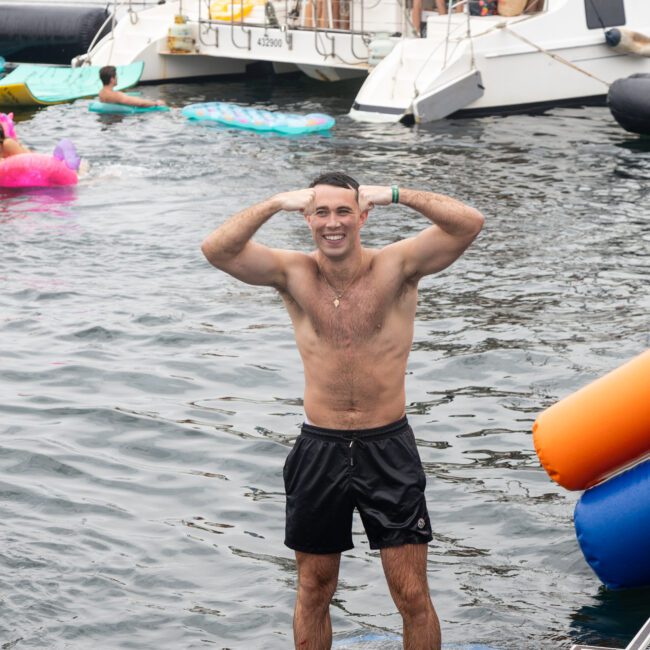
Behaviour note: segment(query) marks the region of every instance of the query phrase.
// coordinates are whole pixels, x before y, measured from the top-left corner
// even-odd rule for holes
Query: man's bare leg
[[[297,595],[294,616],[294,638],[295,648],[299,650],[329,650],[332,643],[332,631],[329,607],[337,585],[341,554],[332,554],[320,555],[296,552],[298,579]]]
[[[301,25],[304,27],[313,27],[315,23],[314,18],[314,8],[315,0],[306,0],[304,4],[303,24]]]
[[[411,16],[411,21],[413,25],[413,28],[417,37],[420,37],[421,33],[422,10],[423,6],[422,0],[413,0]]]
[[[382,563],[391,595],[403,619],[404,650],[441,650],[441,638],[439,621],[431,601],[426,571],[427,544],[408,544],[402,546],[386,548],[381,550]]]

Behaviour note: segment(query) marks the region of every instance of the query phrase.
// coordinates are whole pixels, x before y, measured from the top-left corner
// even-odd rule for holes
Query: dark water
[[[70,137],[90,164],[90,174],[71,190],[3,191],[0,197],[0,414],[0,643],[2,648],[289,648],[295,571],[291,552],[283,546],[282,464],[303,416],[301,366],[282,304],[272,290],[244,286],[210,268],[198,250],[203,237],[233,212],[278,191],[300,188],[322,169],[343,168],[367,184],[394,183],[447,193],[477,206],[487,217],[486,229],[465,256],[447,271],[423,281],[408,380],[408,411],[428,475],[428,502],[436,535],[429,554],[429,580],[447,643],[478,642],[518,650],[569,648],[571,640],[624,647],[650,613],[650,591],[606,592],[584,560],[575,539],[571,513],[578,496],[553,484],[538,464],[530,433],[533,420],[543,408],[649,348],[650,274],[650,145],[620,130],[605,108],[561,109],[539,116],[449,120],[426,126],[356,124],[346,117],[355,88],[294,79],[166,85],[142,89],[175,105],[219,99],[302,112],[325,111],[339,119],[331,136],[283,137],[188,124],[177,112],[123,117],[98,116],[87,111],[85,101],[19,114],[19,134],[34,150],[50,151],[60,137]],[[401,626],[383,580],[377,553],[370,550],[357,521],[354,550],[344,556],[332,620],[338,634],[369,628],[397,632]],[[379,246],[419,231],[427,223],[409,210],[384,208],[373,213],[364,233],[366,246]],[[300,216],[279,214],[264,226],[258,239],[274,246],[307,249],[311,240]]]

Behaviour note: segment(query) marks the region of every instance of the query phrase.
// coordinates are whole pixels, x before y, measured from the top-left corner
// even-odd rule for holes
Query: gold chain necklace
[[[362,253],[361,261],[351,281],[339,292],[331,285],[317,261],[318,269],[325,282],[334,295],[335,296],[333,302],[334,307],[338,308],[340,304],[340,301],[344,294],[352,285],[356,280],[361,269],[363,265],[364,260]]]

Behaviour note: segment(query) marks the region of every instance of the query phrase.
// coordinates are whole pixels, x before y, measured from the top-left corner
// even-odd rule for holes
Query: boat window
[[[625,17],[624,0],[585,0],[585,6],[587,25],[589,29],[599,29],[616,26],[624,25],[626,21]]]

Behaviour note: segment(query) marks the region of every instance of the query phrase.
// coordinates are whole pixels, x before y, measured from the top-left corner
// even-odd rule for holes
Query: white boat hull
[[[435,97],[439,92],[442,105],[448,101],[448,88],[474,72],[480,73],[483,91],[462,107],[452,101],[447,115],[482,113],[513,112],[552,105],[604,100],[610,84],[617,79],[638,72],[650,72],[650,58],[617,52],[605,43],[604,30],[587,29],[583,5],[577,0],[553,0],[548,11],[535,15],[506,19],[500,16],[470,17],[458,14],[428,19],[429,37],[420,41],[409,39],[402,41],[370,75],[360,90],[350,113],[353,119],[368,121],[394,121],[411,117],[417,121],[427,121],[445,116],[445,111],[434,109]],[[625,7],[635,7],[640,31],[650,32],[650,6],[629,0]],[[423,97],[427,99],[428,111],[417,111]]]
[[[514,112],[555,105],[604,99],[612,81],[636,73],[650,73],[650,57],[620,53],[605,43],[604,29],[590,24],[584,5],[604,0],[546,0],[545,11],[510,18],[453,13],[447,16],[432,14],[427,19],[428,37],[413,38],[402,4],[367,0],[351,0],[348,28],[306,25],[304,15],[297,21],[286,14],[288,3],[277,3],[279,13],[270,23],[261,4],[245,23],[208,20],[205,1],[175,0],[138,12],[128,12],[86,58],[94,65],[124,65],[140,59],[145,62],[143,82],[246,73],[252,63],[263,61],[271,63],[276,73],[300,70],[314,79],[330,81],[367,76],[349,114],[355,120],[389,122],[411,119],[424,122],[467,113]],[[650,3],[646,0],[607,0],[611,3],[624,3],[624,23],[639,32],[650,34]],[[190,50],[180,54],[169,49],[167,36],[176,14],[182,10],[187,19]]]

